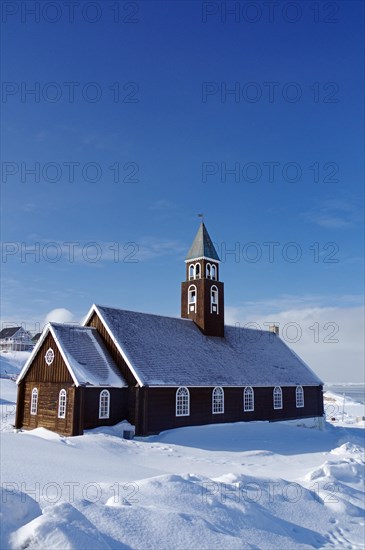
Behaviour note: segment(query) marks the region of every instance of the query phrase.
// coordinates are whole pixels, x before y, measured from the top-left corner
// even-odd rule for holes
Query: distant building
[[[186,260],[186,278],[181,287],[181,319],[94,305],[90,309],[83,326],[51,323],[46,326],[32,354],[19,376],[16,421],[16,427],[30,429],[42,426],[65,435],[80,435],[85,429],[114,424],[125,419],[135,426],[136,435],[146,435],[184,426],[243,421],[269,420],[273,421],[323,416],[323,383],[316,375],[278,336],[278,327],[273,326],[267,331],[224,325],[224,286],[220,279],[219,258],[204,224],[202,222]]]
[[[42,334],[43,333],[39,332],[37,333],[32,337],[31,341],[33,345],[36,345]]]
[[[2,329],[0,333],[0,350],[7,351],[28,351],[33,349],[34,345],[32,342],[32,338],[31,334],[20,326],[16,327],[11,327]]]

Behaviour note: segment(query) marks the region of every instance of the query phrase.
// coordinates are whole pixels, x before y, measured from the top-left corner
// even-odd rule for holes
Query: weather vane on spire
[[[198,216],[198,217],[202,219],[202,222],[204,222],[204,214],[203,213],[199,213]]]

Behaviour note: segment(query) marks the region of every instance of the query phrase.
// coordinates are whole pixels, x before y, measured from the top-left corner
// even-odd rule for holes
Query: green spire
[[[203,257],[211,259],[216,261],[220,261],[212,241],[205,226],[203,222],[202,222],[199,228],[192,245],[188,253],[186,260],[191,260]]]

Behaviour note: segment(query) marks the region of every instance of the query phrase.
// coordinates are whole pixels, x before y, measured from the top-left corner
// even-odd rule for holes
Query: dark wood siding
[[[74,430],[73,425],[75,389],[73,380],[61,355],[51,333],[49,333],[37,353],[28,371],[19,386],[17,403],[16,428],[22,428],[33,429],[37,427],[44,427],[64,435],[73,435]],[[60,389],[66,389],[66,419],[58,419],[58,406]],[[36,415],[30,415],[31,397],[34,388],[38,389],[38,407]],[[45,359],[46,352],[50,347],[54,352],[54,359],[51,365],[47,365]]]
[[[62,382],[73,383],[73,380],[53,338],[50,332],[45,339],[36,356],[33,361],[31,366],[26,374],[25,378],[27,382],[34,382],[38,381],[47,382]],[[46,365],[45,356],[46,352],[50,347],[53,351],[55,356],[52,365]]]
[[[29,429],[33,429],[39,427],[43,427],[64,435],[73,435],[73,425],[74,405],[75,387],[69,384],[49,382],[36,382],[26,381],[24,385],[24,405],[22,427]],[[62,419],[58,418],[58,409],[59,393],[61,389],[65,389],[67,398],[66,405],[66,418]],[[30,414],[31,398],[33,388],[37,388],[38,392],[38,406],[36,415]]]
[[[84,389],[84,408],[83,428],[88,429],[99,426],[106,425],[112,425],[128,418],[129,414],[128,410],[129,400],[129,392],[128,388],[112,388],[108,387],[102,388],[88,387]],[[110,413],[108,419],[99,419],[99,402],[100,394],[103,389],[107,389],[110,393]]]
[[[17,391],[16,413],[15,418],[15,427],[16,429],[20,429],[23,425],[24,409],[24,404],[25,384],[23,380],[18,386]]]
[[[119,368],[124,378],[125,378],[129,385],[133,385],[137,384],[137,382],[131,371],[121,355],[117,348],[114,340],[110,336],[97,314],[94,312],[87,324],[87,326],[91,326],[97,329],[107,348],[112,357]]]
[[[273,388],[259,387],[254,388],[255,408],[253,412],[244,412],[243,405],[243,388],[224,388],[224,414],[212,414],[212,388],[189,388],[190,396],[190,415],[181,417],[175,415],[176,388],[146,388],[147,395],[144,419],[136,426],[138,435],[157,433],[164,430],[183,426],[256,420],[267,420],[272,421],[319,416],[323,416],[323,407],[322,390],[321,386],[304,387],[305,406],[301,408],[296,408],[295,387],[282,387],[283,397],[283,409],[275,410],[273,406]]]

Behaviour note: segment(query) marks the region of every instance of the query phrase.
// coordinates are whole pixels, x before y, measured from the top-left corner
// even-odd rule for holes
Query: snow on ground
[[[331,422],[334,422],[338,425],[358,424],[361,423],[361,419],[365,420],[365,406],[355,402],[350,398],[345,395],[344,397],[328,391],[324,393],[324,404],[327,417]]]
[[[1,444],[2,527],[0,545],[1,549],[122,549],[251,548],[270,549],[341,548],[362,549],[364,545],[364,439],[363,406],[346,400],[342,422],[342,397],[326,393],[326,409],[333,421],[327,423],[324,431],[297,426],[295,422],[271,423],[264,422],[225,424],[166,431],[157,436],[127,440],[122,439],[122,425],[88,431],[83,437],[65,438],[41,428],[29,432],[13,433],[12,428],[15,398],[15,382],[2,379],[1,384],[2,409]]]
[[[20,371],[29,357],[31,353],[30,351],[0,351],[0,378],[9,378],[16,379]]]

